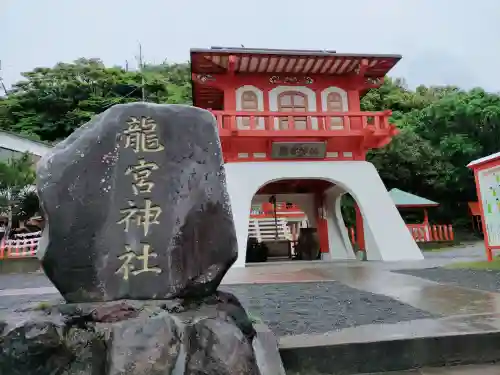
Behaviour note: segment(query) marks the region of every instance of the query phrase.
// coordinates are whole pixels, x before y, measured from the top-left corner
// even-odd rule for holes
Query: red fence
[[[407,224],[408,228],[416,242],[437,242],[454,241],[454,234],[452,225],[437,225],[415,224]],[[353,244],[357,243],[356,239],[355,230],[354,226],[348,229],[350,239]]]
[[[15,239],[5,241],[3,239],[0,243],[0,259],[9,258],[17,258],[32,257],[36,256],[38,245],[40,238],[40,232],[35,233],[22,236],[22,235]]]

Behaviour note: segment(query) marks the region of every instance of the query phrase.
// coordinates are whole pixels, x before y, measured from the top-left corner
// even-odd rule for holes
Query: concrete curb
[[[371,342],[323,344],[316,346],[312,343],[305,342],[303,346],[289,347],[280,347],[280,353],[286,371],[315,375],[364,373],[407,370],[425,367],[436,367],[456,365],[481,364],[500,361],[500,331],[485,332],[453,334],[436,337],[419,337],[391,340],[375,341]]]

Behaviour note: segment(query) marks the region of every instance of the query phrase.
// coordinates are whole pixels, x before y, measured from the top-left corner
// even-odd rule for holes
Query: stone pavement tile
[[[462,366],[450,367],[428,368],[413,370],[401,371],[383,372],[371,373],[357,374],[360,375],[500,375],[500,363],[495,365],[474,365]]]
[[[308,272],[325,277],[334,276],[335,280],[351,287],[369,292],[387,296],[435,315],[445,316],[475,314],[500,313],[500,294],[487,292],[479,290],[466,289],[455,285],[437,283],[423,278],[412,276],[416,271],[411,271],[412,275],[381,270],[376,267],[333,267],[312,269]],[[431,270],[418,271],[426,272]]]
[[[419,370],[409,370],[405,371],[396,371],[386,372],[382,372],[363,374],[357,374],[360,375],[422,375],[422,372]]]
[[[0,290],[30,288],[45,287],[53,285],[50,282],[43,273],[30,273],[28,274],[0,274]]]
[[[461,269],[445,269],[440,267],[417,270],[398,270],[397,273],[414,276],[439,283],[452,285],[467,288],[497,293],[500,291],[500,272],[496,270],[483,270]]]
[[[494,365],[476,365],[464,366],[424,369],[421,372],[422,375],[500,375],[500,364],[496,364]]]

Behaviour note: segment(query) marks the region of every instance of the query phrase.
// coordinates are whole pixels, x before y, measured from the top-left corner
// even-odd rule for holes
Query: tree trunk
[[[4,241],[5,241],[9,240],[10,233],[12,229],[13,219],[12,211],[12,207],[9,203],[8,210],[8,223],[6,229],[4,233]]]

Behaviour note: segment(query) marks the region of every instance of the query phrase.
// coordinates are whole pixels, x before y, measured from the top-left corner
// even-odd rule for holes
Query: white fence
[[[292,241],[292,236],[290,230],[287,224],[287,220],[278,218],[277,221],[277,227],[274,218],[262,218],[260,219],[250,219],[249,224],[248,232],[248,236],[255,238],[260,242],[266,241],[281,240],[285,240]]]

